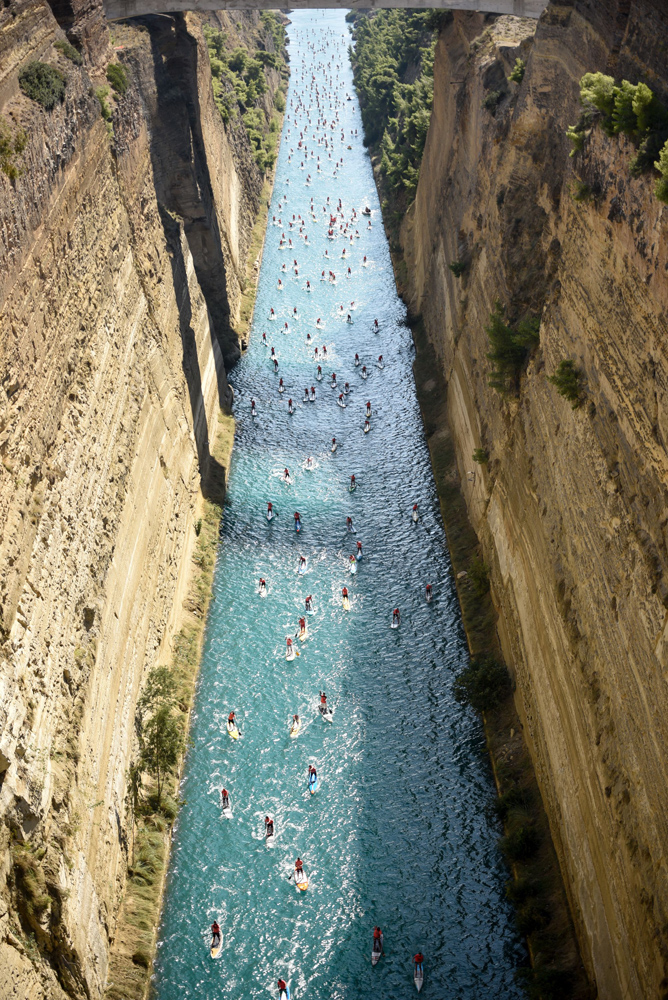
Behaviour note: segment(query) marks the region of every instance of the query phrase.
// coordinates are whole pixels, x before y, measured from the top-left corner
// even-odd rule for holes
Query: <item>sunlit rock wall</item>
[[[112,39],[98,5],[53,5],[60,23],[85,56],[79,67],[52,46],[65,35],[48,4],[26,0],[0,10],[0,116],[12,136],[22,127],[29,137],[15,181],[0,172],[0,997],[100,996],[124,878],[126,851],[126,775],[133,738],[135,703],[142,679],[153,664],[170,661],[171,641],[185,592],[200,491],[219,498],[224,473],[210,456],[219,407],[230,403],[223,357],[239,353],[229,325],[239,310],[240,286],[262,183],[247,142],[226,132],[211,95],[208,57],[199,22],[189,16],[115,27]],[[48,112],[20,92],[17,74],[34,58],[59,67],[67,76],[66,100]],[[129,69],[130,87],[105,124],[94,89],[106,84],[106,64],[117,58]]]

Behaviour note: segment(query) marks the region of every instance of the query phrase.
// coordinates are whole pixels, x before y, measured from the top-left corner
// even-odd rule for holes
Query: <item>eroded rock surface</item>
[[[126,775],[133,739],[135,705],[142,679],[154,664],[171,660],[170,644],[185,593],[200,493],[220,498],[225,476],[210,455],[219,409],[231,401],[223,359],[239,355],[233,328],[262,181],[245,137],[225,127],[213,101],[208,55],[199,20],[189,15],[116,26],[111,37],[99,3],[50,5],[35,0],[18,0],[0,10],[0,113],[11,137],[25,130],[28,145],[16,160],[21,172],[14,180],[0,172],[0,864],[0,995],[11,999],[102,995],[126,869]],[[36,58],[57,67],[67,76],[65,101],[47,112],[19,90],[18,72]],[[111,102],[111,122],[104,122],[96,90],[106,84],[106,65],[115,59],[128,68],[128,93]],[[66,40],[63,28],[84,59],[80,66],[53,45]],[[257,32],[257,14],[234,19]]]
[[[579,119],[579,78],[596,70],[650,85],[665,102],[668,93],[667,61],[668,9],[659,1],[551,4],[537,25],[527,20],[459,13],[441,32],[436,51],[434,107],[415,204],[402,229],[411,309],[421,315],[447,378],[449,420],[456,442],[463,489],[491,571],[502,642],[517,682],[516,697],[557,846],[585,960],[604,1000],[666,996],[668,891],[665,856],[668,835],[666,780],[668,725],[666,618],[668,599],[666,536],[668,325],[668,210],[653,194],[653,176],[630,177],[631,144],[593,130],[581,158],[572,161],[564,130]],[[521,379],[519,397],[506,399],[490,388],[487,325],[497,299],[513,321],[529,313],[541,316],[540,343]],[[574,411],[546,379],[564,359],[573,359],[585,378],[585,403]],[[573,200],[574,167],[596,196],[585,202]],[[527,61],[522,84],[506,83],[517,56]],[[492,90],[503,94],[494,114],[481,105]],[[471,454],[477,447],[489,451],[488,465],[474,465]],[[447,266],[457,260],[467,265],[458,279]]]

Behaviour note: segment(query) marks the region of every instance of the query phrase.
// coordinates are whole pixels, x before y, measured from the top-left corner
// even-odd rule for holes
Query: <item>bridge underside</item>
[[[320,9],[329,8],[350,9],[361,8],[365,10],[382,8],[439,9],[453,9],[512,15],[523,17],[538,18],[547,4],[547,0],[294,0],[289,5],[289,9]],[[107,19],[114,20],[157,13],[235,9],[277,9],[276,0],[103,0]]]

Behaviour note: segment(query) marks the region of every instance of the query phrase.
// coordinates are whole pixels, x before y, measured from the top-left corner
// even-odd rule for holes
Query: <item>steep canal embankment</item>
[[[203,558],[196,546],[208,529],[206,504],[223,498],[226,457],[215,445],[220,413],[231,403],[223,359],[238,356],[235,329],[241,313],[249,247],[270,161],[266,157],[274,99],[283,77],[272,23],[248,13],[210,26],[242,52],[229,72],[223,51],[213,77],[201,21],[191,15],[106,26],[100,4],[53,4],[27,0],[5,4],[0,13],[0,214],[0,456],[0,819],[0,994],[5,997],[101,996],[105,983],[132,839],[126,777],[135,747],[135,707],[142,682],[153,665],[169,663],[200,628],[206,593],[194,589]],[[235,82],[249,66],[253,73],[266,128],[250,130]],[[147,963],[143,941],[137,961]]]
[[[399,272],[409,309],[421,319],[448,392],[445,411],[466,503],[489,569],[501,643],[517,684],[515,697],[550,821],[585,961],[604,998],[664,996],[668,973],[665,931],[668,894],[663,858],[668,837],[665,785],[666,733],[665,650],[666,596],[665,492],[667,461],[665,432],[667,209],[656,193],[661,176],[653,166],[666,136],[666,8],[659,1],[551,4],[538,23],[455,12],[443,27],[435,50],[433,110],[415,200],[400,231],[405,265]],[[580,80],[588,72],[613,78],[594,82],[580,104]],[[655,93],[651,116],[641,116],[649,93],[635,89],[641,82]],[[610,87],[605,106],[596,87]],[[611,87],[629,81],[614,99]]]

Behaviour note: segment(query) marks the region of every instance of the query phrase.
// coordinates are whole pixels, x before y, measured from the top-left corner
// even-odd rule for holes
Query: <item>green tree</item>
[[[656,184],[655,191],[657,198],[668,205],[668,140],[661,150],[658,160],[654,164],[661,176]]]
[[[538,343],[539,318],[525,318],[514,328],[505,323],[502,305],[497,300],[494,310],[490,316],[489,324],[486,328],[491,348],[487,355],[493,366],[488,385],[502,393],[507,393],[513,390],[517,391],[519,376],[532,350]]]
[[[158,806],[161,801],[163,785],[167,776],[172,773],[179,760],[184,744],[182,721],[176,717],[168,704],[161,704],[144,725],[142,731],[140,760],[143,770],[156,779]]]
[[[412,200],[418,183],[419,171],[429,125],[433,100],[434,32],[438,25],[431,13],[395,10],[382,10],[370,16],[360,15],[355,18],[355,49],[350,51],[353,62],[355,83],[359,96],[366,144],[380,155],[380,169],[385,188],[393,200],[400,199],[399,207]]]
[[[164,704],[170,708],[175,705],[177,694],[177,685],[172,669],[166,666],[152,668],[149,674],[140,697],[137,703],[137,711],[142,720]]]
[[[554,385],[560,395],[567,399],[572,404],[572,408],[576,409],[582,401],[582,374],[576,367],[573,359],[565,359],[560,362],[554,375],[547,377],[548,382]]]

